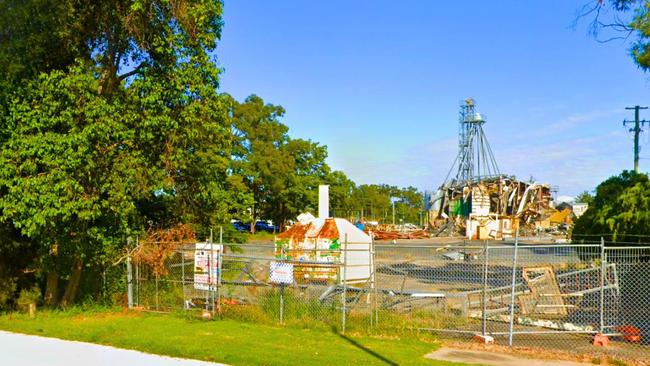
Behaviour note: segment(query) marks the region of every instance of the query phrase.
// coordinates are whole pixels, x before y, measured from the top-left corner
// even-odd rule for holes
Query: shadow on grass
[[[351,338],[343,334],[339,333],[336,327],[332,327],[332,332],[346,341],[359,349],[389,365],[397,366],[400,365],[390,360],[378,353],[364,346],[358,342]]]

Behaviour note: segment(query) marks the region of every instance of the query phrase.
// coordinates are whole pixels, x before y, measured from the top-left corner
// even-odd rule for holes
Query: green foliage
[[[116,1],[79,2],[62,0],[54,2],[34,1],[26,2],[10,1],[0,4],[3,15],[0,26],[0,79],[4,81],[0,103],[0,222],[17,231],[15,243],[34,244],[37,260],[32,262],[41,278],[53,274],[68,282],[64,297],[67,302],[74,301],[82,273],[97,277],[121,254],[127,237],[137,235],[149,226],[166,227],[181,222],[193,224],[200,236],[204,236],[210,227],[226,222],[247,198],[238,188],[242,184],[229,174],[232,141],[225,99],[217,93],[219,69],[210,57],[221,31],[221,1]]]
[[[330,184],[330,195],[331,215],[355,220],[361,217],[391,222],[392,209],[391,198],[395,200],[396,221],[419,223],[423,202],[422,194],[412,187],[401,189],[395,186],[381,185],[364,185],[358,186],[340,171],[334,171],[326,164],[327,152],[326,147],[311,141],[289,137],[287,126],[279,122],[285,111],[282,107],[267,103],[259,96],[251,95],[244,102],[240,103],[229,97],[234,142],[232,153],[231,171],[235,177],[245,185],[245,191],[252,194],[253,200],[245,211],[239,213],[239,218],[247,222],[253,222],[258,219],[271,219],[277,223],[283,223],[287,220],[295,218],[299,213],[307,211],[316,212],[317,206],[318,184]]]
[[[349,185],[344,180],[339,186],[349,192],[349,198],[334,203],[333,211],[338,216],[347,217],[352,220],[356,220],[363,217],[367,220],[375,220],[384,223],[392,223],[393,200],[395,211],[395,223],[398,224],[401,222],[419,224],[420,220],[420,215],[424,210],[423,194],[413,187],[402,188],[388,185],[366,184],[356,187],[353,183]],[[341,194],[337,191],[341,188],[335,188],[334,191]]]
[[[634,14],[633,19],[629,26],[636,33],[637,38],[631,49],[631,54],[638,66],[647,72],[650,67],[650,2],[646,1],[641,1],[639,6],[633,10]],[[626,2],[631,5],[630,1]]]
[[[579,241],[598,241],[602,235],[607,241],[634,242],[640,242],[647,239],[642,238],[650,236],[650,182],[647,175],[635,173],[631,171],[625,171],[619,175],[612,177],[601,183],[596,189],[596,195],[586,212],[575,221],[572,233],[572,239]]]
[[[325,161],[327,154],[326,148],[314,142],[300,139],[293,139],[288,136],[288,127],[278,120],[285,114],[283,107],[265,103],[259,96],[251,95],[242,104],[231,98],[232,133],[235,141],[231,165],[233,175],[239,177],[253,197],[248,212],[240,212],[240,218],[248,222],[255,222],[258,218],[271,219],[277,223],[282,223],[297,216],[301,211],[314,210],[317,199],[317,186],[323,184],[330,170]]]
[[[11,223],[0,223],[0,309],[13,308],[16,292],[18,289],[30,286],[34,283],[34,274],[32,269],[35,267],[36,247],[33,241],[28,240],[20,235],[19,231],[15,229]]]
[[[18,305],[35,304],[39,304],[41,297],[41,290],[37,285],[29,289],[25,289],[21,290],[20,294],[17,301]]]
[[[284,305],[283,316],[287,322],[295,324],[305,324],[312,323],[316,321],[328,323],[336,326],[341,315],[339,301],[339,307],[335,302],[324,304],[317,298],[312,298],[305,296],[301,296],[291,289],[284,292],[283,301]],[[259,300],[259,308],[269,317],[272,322],[278,322],[280,318],[280,289],[268,290],[260,295]]]
[[[582,16],[596,14],[592,22],[592,30],[594,34],[601,30],[612,30],[619,33],[614,36],[610,39],[621,38],[627,39],[630,35],[637,36],[630,49],[630,53],[636,64],[645,71],[650,70],[650,1],[644,0],[610,0],[593,2],[584,6]],[[614,14],[611,20],[606,19],[607,8],[611,8]]]
[[[21,1],[11,0],[0,3],[0,13],[4,15],[0,21],[0,73],[12,84],[22,79],[30,79],[43,72],[47,73],[56,70],[64,71],[78,60],[96,64],[103,94],[119,91],[121,82],[131,76],[154,68],[162,77],[183,63],[190,67],[199,77],[215,86],[218,81],[216,67],[210,60],[209,52],[213,51],[220,36],[222,25],[221,13],[223,7],[221,1],[207,0],[181,0],[172,2],[160,0],[100,0],[89,2],[66,0],[49,1],[41,0]]]
[[[16,282],[14,278],[8,277],[6,273],[4,276],[0,277],[0,310],[3,310],[9,307],[9,302],[14,299],[16,288]]]
[[[583,192],[577,195],[574,201],[576,202],[585,203],[589,204],[590,205],[593,203],[594,197],[589,191],[583,191]]]

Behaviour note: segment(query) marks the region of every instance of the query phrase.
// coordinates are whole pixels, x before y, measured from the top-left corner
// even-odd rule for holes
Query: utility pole
[[[642,107],[637,105],[633,107],[626,107],[626,110],[635,110],[635,117],[634,121],[623,120],[623,124],[624,126],[630,123],[634,123],[634,127],[629,130],[630,132],[634,132],[634,170],[637,174],[639,170],[639,135],[641,131],[641,125],[645,124],[650,123],[650,121],[642,120],[639,119],[639,110],[644,109],[648,109],[648,107]]]

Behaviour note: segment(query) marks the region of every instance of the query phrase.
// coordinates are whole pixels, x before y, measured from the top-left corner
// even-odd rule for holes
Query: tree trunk
[[[76,257],[73,263],[71,275],[66,288],[65,292],[61,301],[61,306],[66,306],[71,305],[74,301],[76,297],[78,290],[80,282],[82,269],[82,262],[80,258]]]
[[[46,306],[54,306],[57,304],[58,300],[59,275],[56,271],[52,271],[47,274],[46,282],[46,286],[44,298],[44,302]]]

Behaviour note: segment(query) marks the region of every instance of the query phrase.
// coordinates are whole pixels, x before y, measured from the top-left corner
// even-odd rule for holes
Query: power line
[[[639,135],[642,131],[640,126],[644,124],[650,123],[650,121],[643,120],[639,120],[639,110],[644,109],[648,109],[648,107],[642,107],[637,105],[633,107],[626,107],[626,110],[635,110],[635,117],[634,121],[624,120],[623,123],[624,126],[629,123],[634,123],[634,127],[629,130],[629,131],[634,133],[634,169],[637,174],[639,170]]]

